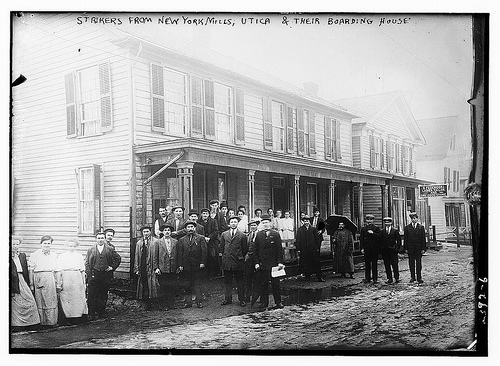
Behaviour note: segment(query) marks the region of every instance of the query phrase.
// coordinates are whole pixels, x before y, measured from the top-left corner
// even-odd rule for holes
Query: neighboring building
[[[311,213],[314,207],[319,207],[324,217],[334,212],[349,216],[358,221],[363,212],[355,197],[370,208],[371,202],[357,192],[386,192],[402,186],[404,208],[415,203],[414,197],[406,199],[407,190],[418,181],[409,173],[414,171],[412,159],[401,160],[397,169],[371,168],[366,157],[368,136],[379,131],[369,123],[360,130],[352,122],[356,115],[334,104],[214,52],[203,46],[172,37],[160,27],[134,27],[130,34],[126,25],[77,24],[74,14],[25,14],[25,18],[13,28],[13,75],[24,74],[28,80],[13,89],[12,150],[13,201],[12,234],[23,236],[27,253],[37,250],[41,235],[49,234],[54,237],[54,250],[61,251],[65,240],[79,238],[82,254],[95,241],[94,232],[103,226],[116,229],[114,244],[123,259],[116,276],[128,276],[139,228],[144,224],[152,224],[159,206],[180,204],[187,209],[206,207],[211,199],[217,198],[234,208],[243,203],[251,213],[257,206],[265,210],[269,207],[293,210],[297,223],[299,211]],[[406,111],[404,121],[410,130],[403,138],[396,130],[393,140],[405,148],[423,142]],[[382,212],[396,203],[393,199],[379,201]],[[361,139],[364,147],[360,150],[351,145]]]
[[[465,142],[459,128],[459,120],[458,116],[445,117],[419,120],[417,122],[427,141],[427,145],[418,156],[417,160],[419,165],[419,178],[447,185],[448,189],[448,197],[429,197],[429,203],[432,223],[436,228],[436,236],[438,240],[449,240],[456,241],[457,226],[460,233],[459,239],[468,241],[470,237],[470,215],[468,205],[463,196],[470,170],[470,157],[468,157]]]
[[[416,178],[416,163],[417,149],[426,143],[424,138],[405,100],[400,92],[393,92],[337,101],[334,102],[348,109],[360,117],[353,120],[352,144],[353,150],[353,166],[359,168],[379,173],[389,173],[385,186],[367,184],[361,185],[362,193],[360,200],[359,190],[355,192],[356,212],[362,211],[361,218],[365,214],[372,213],[376,218],[376,222],[381,225],[383,216],[389,215],[393,217],[395,227],[399,227],[401,231],[409,221],[408,213],[412,211],[418,212],[421,221],[428,229],[429,220],[426,200],[418,198],[417,189],[419,184],[428,183]]]

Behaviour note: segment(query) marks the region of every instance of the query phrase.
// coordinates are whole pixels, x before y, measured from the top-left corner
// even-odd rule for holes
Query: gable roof
[[[461,135],[459,134],[458,125],[459,120],[458,116],[450,116],[446,117],[443,117],[424,119],[416,121],[419,127],[424,135],[428,145],[417,155],[417,160],[437,159],[441,159],[447,156],[450,144],[450,139],[455,133],[456,137],[456,145],[458,149],[463,149]]]
[[[340,100],[334,102],[351,111],[361,117],[353,120],[353,125],[360,124],[366,124],[367,127],[377,128],[377,118],[390,108],[394,106],[397,108],[405,127],[412,138],[413,142],[421,145],[425,145],[425,138],[419,128],[401,92],[400,91],[386,93],[353,98]]]
[[[319,104],[327,108],[334,109],[348,118],[356,118],[357,116],[331,101],[326,100],[264,72],[211,49],[202,44],[190,40],[184,39],[176,35],[169,33],[162,27],[135,27],[122,24],[120,27],[106,26],[106,28],[118,37],[124,37],[128,40],[134,39],[140,42],[144,42],[154,47],[158,47],[167,52],[196,61],[205,67],[211,67],[220,71],[227,72],[241,79],[246,80],[251,83],[256,83],[264,86],[268,89],[272,89],[284,94],[293,95],[311,103]]]

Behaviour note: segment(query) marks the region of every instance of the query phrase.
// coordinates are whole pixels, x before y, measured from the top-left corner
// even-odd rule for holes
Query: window
[[[272,118],[273,140],[273,151],[284,152],[285,146],[285,121],[284,110],[285,106],[281,103],[273,101],[272,104]]]
[[[395,150],[396,148],[395,143],[393,142],[388,141],[387,144],[387,166],[389,171],[391,171],[395,170],[396,162]]]
[[[187,75],[168,69],[164,69],[165,102],[165,132],[171,134],[182,135],[186,135],[187,99],[187,85],[186,83]]]
[[[370,156],[371,168],[376,169],[380,169],[381,165],[381,139],[372,135],[370,135]]]
[[[305,155],[309,155],[310,147],[310,142],[309,123],[309,111],[305,109],[303,111],[304,131],[304,153]]]
[[[100,166],[96,165],[91,167],[79,168],[77,172],[78,198],[78,230],[79,234],[88,234],[93,235],[102,225],[101,194],[101,171]]]
[[[460,184],[460,182],[459,171],[455,171],[454,169],[453,174],[453,191],[455,192],[459,192]]]
[[[189,135],[227,143],[234,142],[240,144],[244,144],[244,94],[242,90],[236,89],[235,91],[229,86],[195,76],[169,69],[154,63],[151,66],[152,124],[152,130],[168,134],[183,136]]]
[[[451,188],[451,172],[450,168],[446,167],[444,167],[444,179],[443,183],[448,185],[448,190],[452,189]]]
[[[338,161],[342,159],[341,154],[340,129],[340,121],[338,121],[329,117],[324,117],[325,125],[325,159],[328,160]]]
[[[395,166],[397,174],[402,172],[402,166],[401,155],[402,145],[398,144],[395,144],[396,149],[395,150],[395,155],[396,159]]]
[[[65,75],[66,106],[67,128],[67,136],[91,136],[112,130],[111,81],[109,63],[104,63],[98,65],[79,70],[73,73]]]
[[[402,150],[403,170],[403,174],[408,175],[409,175],[410,169],[410,150],[408,146],[402,146]]]

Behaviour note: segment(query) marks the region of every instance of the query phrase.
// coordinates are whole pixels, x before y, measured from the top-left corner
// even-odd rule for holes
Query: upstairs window
[[[112,114],[111,81],[109,63],[102,63],[102,64],[90,67],[65,75],[66,106],[67,128],[67,136],[73,137],[78,136],[91,136],[96,135],[112,130]]]
[[[374,169],[380,169],[381,167],[381,148],[382,140],[378,137],[376,137],[372,135],[370,135],[370,158],[371,168]]]
[[[165,131],[171,134],[182,135],[186,135],[187,107],[187,75],[172,70],[166,69],[164,71],[165,99]]]
[[[395,160],[395,143],[393,142],[387,141],[386,148],[387,146],[387,167],[389,171],[391,171],[395,170],[396,161]]]
[[[272,103],[272,123],[273,145],[273,151],[281,152],[285,152],[285,105],[274,101]]]
[[[340,161],[341,159],[341,151],[340,128],[340,122],[335,119],[328,117],[324,117],[325,127],[324,125],[325,133],[325,160]]]

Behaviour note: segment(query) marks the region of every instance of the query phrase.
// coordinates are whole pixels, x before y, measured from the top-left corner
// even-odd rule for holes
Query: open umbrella
[[[345,216],[341,215],[330,215],[326,220],[326,229],[328,234],[331,235],[338,229],[340,221],[344,223],[346,229],[351,231],[354,236],[357,232],[357,227],[351,220],[351,219]]]

